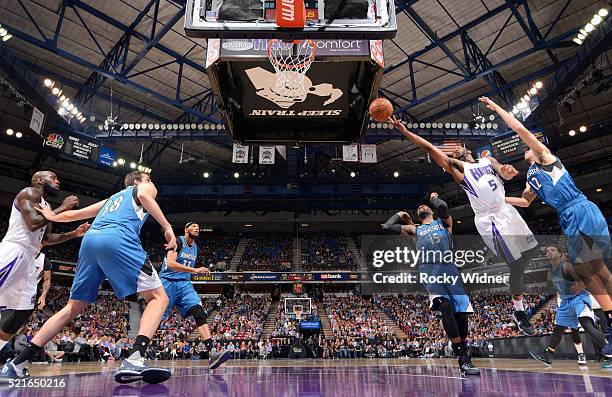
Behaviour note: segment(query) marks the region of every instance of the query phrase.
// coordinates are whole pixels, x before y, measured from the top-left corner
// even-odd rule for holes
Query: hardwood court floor
[[[445,359],[344,359],[338,360],[232,360],[214,372],[208,370],[206,361],[192,361],[188,360],[152,362],[148,363],[173,369],[173,377],[162,385],[149,385],[138,383],[119,385],[113,381],[112,374],[119,364],[75,363],[30,366],[31,374],[36,379],[64,380],[64,387],[0,388],[0,397],[34,396],[39,397],[72,396],[173,396],[299,397],[336,396],[360,397],[409,396],[525,396],[571,396],[612,396],[612,371],[601,369],[598,362],[579,368],[575,361],[555,360],[552,368],[546,368],[532,359],[475,359],[474,363],[482,369],[480,376],[460,377],[455,360]]]

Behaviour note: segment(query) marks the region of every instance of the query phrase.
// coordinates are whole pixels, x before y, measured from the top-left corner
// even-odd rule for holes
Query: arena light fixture
[[[147,127],[149,130],[153,129],[153,124],[148,124]]]
[[[598,193],[603,191],[603,189],[601,188],[596,188],[596,192],[598,192]]]
[[[249,228],[254,226],[251,224],[244,224],[244,227],[249,227]]]
[[[113,167],[117,167],[118,166],[118,162],[116,161],[114,161],[112,165]]]
[[[395,178],[399,177],[399,172],[397,171],[396,170],[393,174],[393,175]]]
[[[587,131],[587,127],[585,126],[580,126],[579,129],[579,131],[583,133]]]
[[[209,172],[204,172],[203,175],[204,178],[209,178],[210,176]]]
[[[588,33],[592,32],[594,29],[595,28],[593,24],[589,23],[587,23],[584,28],[584,30]]]
[[[125,160],[123,158],[119,158],[117,161],[119,165],[123,165],[125,164]]]
[[[156,124],[153,125],[153,128],[157,130],[158,129],[160,128],[160,125],[156,123]]]
[[[20,138],[24,135],[20,132],[16,132],[15,137],[19,139]]]
[[[603,8],[598,11],[598,15],[603,18],[607,16],[609,12],[608,11],[607,9]]]
[[[6,134],[10,136],[11,136],[15,133],[14,132],[13,130],[9,128],[9,129],[6,130]]]
[[[356,173],[353,171],[350,172],[350,177],[353,178],[356,176]]]
[[[573,136],[571,137],[575,136],[576,132],[575,130],[570,130],[568,134],[570,135],[568,136]]]
[[[535,86],[533,87],[529,90],[529,94],[531,95],[535,95],[537,94],[537,90]]]
[[[538,89],[538,90],[543,88],[543,83],[540,81],[536,82],[535,85],[536,89]]]
[[[301,227],[309,227],[309,224],[305,223],[301,224]]]
[[[572,41],[577,44],[580,45],[584,44],[583,43],[583,40],[582,40],[577,37],[574,37]]]
[[[239,178],[240,174],[237,172],[236,171],[233,175],[235,179],[236,177],[236,179]]]
[[[57,96],[57,94],[58,96],[60,91],[59,88],[55,87],[53,88],[52,89],[52,94]]]
[[[43,83],[45,87],[49,88],[53,86],[54,84],[54,82],[53,81],[49,79],[45,79]]]
[[[197,125],[197,129],[202,130],[203,128],[203,124],[201,123]]]
[[[457,224],[461,224],[463,222],[461,220],[457,220],[456,222]]]

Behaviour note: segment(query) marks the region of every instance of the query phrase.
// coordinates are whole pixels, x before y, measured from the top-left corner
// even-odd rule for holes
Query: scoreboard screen
[[[64,147],[64,153],[76,158],[80,160],[87,161],[98,162],[98,156],[99,144],[95,142],[81,138],[70,135],[68,135]]]
[[[504,163],[518,159],[522,157],[527,149],[527,147],[516,133],[511,133],[491,139],[492,156],[501,163]],[[546,138],[542,131],[533,131],[534,135],[542,142],[546,144]]]

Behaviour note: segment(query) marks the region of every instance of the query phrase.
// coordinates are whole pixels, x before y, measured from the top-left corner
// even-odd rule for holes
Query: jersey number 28
[[[119,209],[120,206],[124,198],[124,196],[120,196],[114,200],[109,200],[105,207],[105,210],[103,215],[107,213],[111,213]]]

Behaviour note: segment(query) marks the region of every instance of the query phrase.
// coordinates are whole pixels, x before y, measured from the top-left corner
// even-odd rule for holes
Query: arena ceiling
[[[14,36],[3,55],[11,54],[42,82],[46,77],[57,81],[68,96],[75,99],[85,114],[96,119],[72,126],[90,134],[112,111],[120,123],[144,123],[219,120],[204,67],[206,41],[186,37],[183,28],[184,0],[116,0],[112,1],[76,0],[8,0],[0,3],[0,21]],[[610,7],[609,2],[592,0],[397,0],[398,32],[395,40],[384,42],[386,69],[380,92],[394,103],[397,112],[407,120],[428,122],[467,121],[486,110],[478,107],[476,98],[484,94],[496,97],[503,104],[510,107],[537,80],[555,84],[553,77],[576,57],[580,48],[570,40],[600,7]],[[296,172],[287,174],[285,162],[272,167],[238,166],[231,163],[231,143],[224,135],[214,139],[152,142],[118,140],[113,143],[122,154],[137,159],[142,152],[157,176],[166,183],[193,181],[206,169],[230,183],[234,171],[239,170],[255,184],[257,180],[310,177],[318,181],[343,177],[342,183],[354,182],[347,173],[357,169],[360,183],[377,181],[397,170],[415,177],[401,181],[429,183],[439,172],[413,146],[391,133],[378,142],[379,164],[350,167],[334,161],[338,148],[310,147],[306,149],[307,165],[302,160]],[[589,95],[585,92],[571,113],[563,115],[563,125],[552,99],[532,122],[544,126],[552,142],[579,123],[605,124],[609,122],[610,95]],[[53,165],[76,181],[87,180],[104,189],[116,188],[119,175],[58,162]],[[4,162],[27,166],[40,160],[35,152],[24,148],[2,155]],[[26,123],[24,115],[11,104],[10,98],[3,97],[3,123]],[[556,88],[555,98],[570,90],[575,78]],[[295,158],[304,159],[304,152],[301,148]]]

